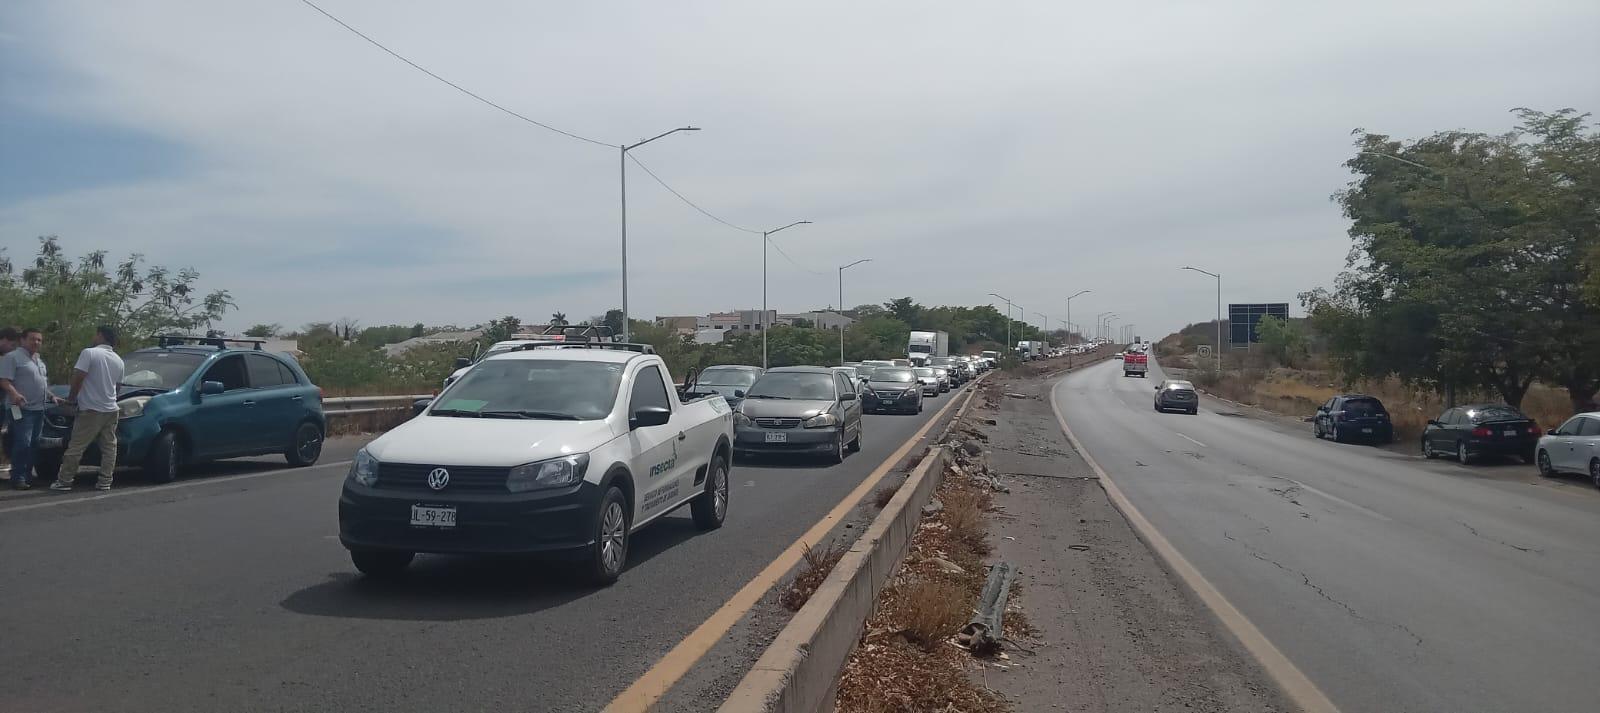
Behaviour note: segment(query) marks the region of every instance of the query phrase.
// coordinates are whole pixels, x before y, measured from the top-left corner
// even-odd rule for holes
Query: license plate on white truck
[[[448,506],[435,506],[413,505],[411,508],[410,525],[417,526],[449,528],[456,526],[456,508]]]

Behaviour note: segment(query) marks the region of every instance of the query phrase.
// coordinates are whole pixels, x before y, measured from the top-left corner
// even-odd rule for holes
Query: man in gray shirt
[[[40,356],[43,338],[41,330],[31,328],[23,330],[19,347],[0,359],[0,389],[9,397],[7,406],[13,419],[11,436],[12,450],[12,487],[21,490],[30,489],[36,455],[36,445],[42,430],[44,413],[59,400],[49,392],[46,367]]]

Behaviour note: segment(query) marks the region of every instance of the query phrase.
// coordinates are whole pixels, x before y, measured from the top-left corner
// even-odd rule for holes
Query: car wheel
[[[1425,436],[1421,441],[1421,449],[1423,456],[1427,459],[1435,459],[1438,457],[1436,452],[1431,447]]]
[[[1333,441],[1337,443],[1341,443],[1345,442],[1345,438],[1339,426],[1334,425],[1331,430],[1331,436]]]
[[[629,534],[629,519],[626,499],[619,488],[612,486],[606,492],[601,501],[597,517],[595,542],[590,547],[586,576],[594,585],[605,586],[614,583],[620,576],[626,563]]]
[[[397,577],[407,568],[414,558],[414,553],[408,552],[369,550],[350,550],[350,557],[357,570],[368,577],[385,579]]]
[[[323,442],[323,430],[314,423],[307,422],[301,424],[296,430],[293,440],[285,455],[286,459],[291,466],[298,467],[305,467],[315,464],[319,458]]]
[[[1471,458],[1466,443],[1463,441],[1458,442],[1457,454],[1457,459],[1462,465],[1466,465],[1470,464]]]
[[[176,434],[169,430],[161,433],[152,445],[150,455],[146,465],[146,471],[152,480],[159,483],[169,483],[174,481],[177,477],[182,458],[182,453]]]
[[[1189,409],[1189,415],[1197,415],[1198,411],[1196,407]]]
[[[1541,449],[1536,456],[1537,468],[1540,475],[1547,478],[1555,477],[1556,474],[1551,463],[1547,452]]]
[[[846,440],[842,427],[834,440],[833,448],[827,457],[828,461],[833,464],[841,463],[845,460],[846,454]]]
[[[723,457],[719,456],[713,458],[707,478],[707,491],[691,503],[691,514],[696,527],[704,532],[720,528],[725,520],[729,495],[728,465]]]
[[[1598,488],[1600,488],[1600,458],[1591,459],[1589,466],[1589,471],[1592,482]]]
[[[849,445],[850,452],[855,453],[860,452],[862,448],[862,440],[864,433],[864,424],[858,424],[858,430],[856,436]]]
[[[1320,421],[1314,419],[1313,426],[1314,437],[1318,439],[1323,439],[1325,435]]]

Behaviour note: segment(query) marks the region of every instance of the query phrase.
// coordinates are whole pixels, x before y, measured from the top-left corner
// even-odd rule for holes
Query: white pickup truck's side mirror
[[[634,429],[664,425],[670,421],[671,415],[671,409],[657,406],[645,406],[635,410],[629,421],[630,429]]]

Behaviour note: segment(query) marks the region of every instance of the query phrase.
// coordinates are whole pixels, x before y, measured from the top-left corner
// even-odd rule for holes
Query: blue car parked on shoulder
[[[150,478],[158,482],[172,482],[186,463],[281,453],[291,466],[310,466],[319,458],[326,428],[321,392],[291,357],[261,350],[261,341],[186,337],[160,337],[158,347],[138,350],[124,356],[125,372],[119,388],[118,465],[142,465]],[[40,478],[52,478],[58,472],[65,446],[70,438],[74,412],[59,406],[47,413],[36,468]],[[99,447],[92,444],[84,454],[83,465],[99,463]],[[51,387],[64,397],[67,387]],[[229,346],[243,343],[254,348]]]

